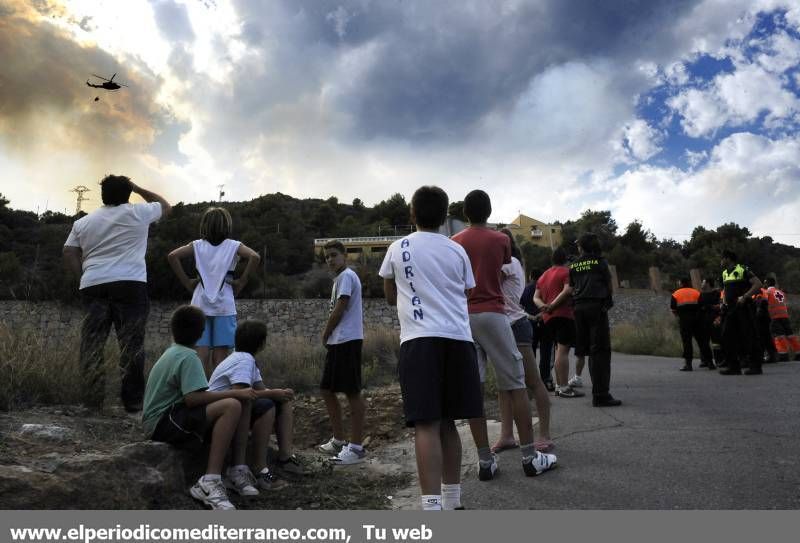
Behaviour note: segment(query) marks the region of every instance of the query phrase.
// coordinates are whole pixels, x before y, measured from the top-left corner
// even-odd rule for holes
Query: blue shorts
[[[256,420],[269,411],[274,408],[276,417],[282,412],[282,402],[277,401],[267,398],[258,398],[252,402],[250,426],[252,427]]]
[[[235,345],[235,334],[237,323],[236,315],[230,315],[228,316],[207,316],[203,334],[196,344],[199,347],[226,347],[233,348]]]

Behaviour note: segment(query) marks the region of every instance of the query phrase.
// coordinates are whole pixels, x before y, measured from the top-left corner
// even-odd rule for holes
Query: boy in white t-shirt
[[[454,423],[455,419],[469,419],[483,416],[483,406],[476,353],[471,334],[467,306],[467,293],[475,284],[469,258],[462,247],[437,231],[447,217],[448,197],[441,188],[424,185],[413,194],[411,205],[411,221],[416,225],[417,231],[393,243],[388,249],[379,273],[384,279],[384,290],[388,304],[397,306],[401,329],[400,338],[401,343],[398,366],[406,423],[415,429],[415,446],[423,510],[460,509],[461,442]]]
[[[233,445],[232,465],[228,469],[225,485],[244,496],[259,495],[258,489],[275,489],[286,485],[277,480],[267,467],[267,448],[276,420],[278,424],[278,441],[279,449],[278,466],[284,471],[297,474],[305,473],[292,452],[293,414],[292,400],[294,396],[293,389],[267,389],[255,360],[255,355],[266,347],[267,325],[259,320],[247,320],[237,326],[235,334],[235,351],[217,365],[209,380],[209,391],[222,391],[241,388],[253,388],[255,397],[242,412]],[[253,471],[245,463],[248,432],[253,443]]]
[[[333,282],[330,303],[330,314],[321,340],[327,350],[320,390],[330,418],[333,432],[332,438],[318,448],[323,452],[334,455],[330,460],[336,465],[350,465],[365,461],[366,452],[362,446],[365,412],[365,404],[361,394],[361,355],[363,343],[363,325],[361,284],[357,274],[346,266],[346,253],[344,245],[340,241],[332,240],[324,246],[326,261],[329,267],[336,275]],[[351,438],[349,444],[344,438],[341,407],[336,393],[344,393],[348,400],[351,416]]]

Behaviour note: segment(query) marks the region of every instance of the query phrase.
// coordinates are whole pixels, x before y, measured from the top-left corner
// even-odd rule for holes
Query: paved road
[[[676,359],[615,354],[612,363],[612,393],[625,402],[622,407],[606,409],[592,408],[587,387],[587,398],[573,399],[553,398],[553,435],[560,464],[557,470],[532,479],[523,477],[517,449],[502,453],[498,478],[488,483],[479,482],[471,466],[463,483],[464,505],[474,509],[800,509],[800,361],[765,365],[764,376],[721,376],[716,371],[699,370],[689,373],[676,371],[683,362]],[[467,437],[463,440],[465,453],[473,457],[474,443]]]

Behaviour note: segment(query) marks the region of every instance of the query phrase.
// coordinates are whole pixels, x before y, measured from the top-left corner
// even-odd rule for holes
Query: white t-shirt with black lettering
[[[465,290],[476,287],[469,258],[461,245],[438,233],[415,232],[390,245],[379,272],[380,276],[386,279],[394,279],[397,287],[397,307],[401,330],[400,337],[401,343],[413,339],[423,337],[439,337],[472,342]]]
[[[341,296],[348,296],[349,300],[345,311],[336,327],[327,341],[328,346],[355,340],[363,340],[362,290],[360,281],[357,274],[352,270],[346,267],[343,271],[337,275],[333,282],[330,303],[330,311],[332,311]]]
[[[128,203],[115,206],[105,205],[78,220],[74,224],[64,246],[79,247],[82,252],[82,272],[79,289],[83,289],[95,285],[119,281],[130,281],[147,282],[145,258],[149,225],[160,218],[162,214],[161,204],[157,202],[132,204]]]

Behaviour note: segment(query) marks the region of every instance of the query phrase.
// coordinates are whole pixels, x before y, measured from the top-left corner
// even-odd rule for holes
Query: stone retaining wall
[[[237,308],[240,319],[245,318],[261,319],[267,323],[270,334],[302,337],[313,339],[318,337],[327,319],[329,301],[324,299],[303,299],[277,300],[247,299],[237,301]],[[50,302],[32,302],[0,301],[0,322],[13,329],[31,328],[51,339],[58,340],[72,336],[77,336],[83,315],[80,307]],[[612,325],[622,322],[642,322],[653,316],[668,315],[669,298],[667,294],[657,294],[644,290],[621,290],[615,298],[615,306],[609,315]],[[396,310],[380,299],[363,299],[365,329],[392,328],[399,329]],[[174,302],[152,302],[147,332],[150,341],[169,341],[169,322],[170,314],[178,304]]]

